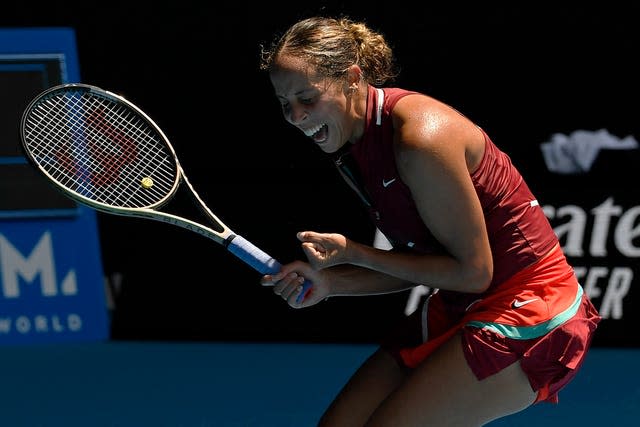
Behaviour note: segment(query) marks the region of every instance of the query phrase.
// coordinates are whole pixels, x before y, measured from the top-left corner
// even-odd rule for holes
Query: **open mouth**
[[[305,135],[311,138],[314,142],[319,143],[325,142],[327,138],[328,134],[328,127],[325,123],[312,128],[304,130]]]

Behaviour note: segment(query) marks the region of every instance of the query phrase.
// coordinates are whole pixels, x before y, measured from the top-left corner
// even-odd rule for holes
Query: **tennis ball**
[[[149,177],[144,177],[143,179],[142,177],[141,183],[142,187],[147,189],[153,186],[153,180]]]

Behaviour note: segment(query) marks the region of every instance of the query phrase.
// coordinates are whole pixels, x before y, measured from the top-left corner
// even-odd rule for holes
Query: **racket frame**
[[[220,244],[243,261],[262,274],[274,274],[280,271],[282,265],[277,261],[245,238],[235,233],[213,213],[191,185],[168,138],[154,120],[138,107],[122,96],[89,84],[79,83],[66,83],[46,89],[29,102],[23,113],[20,125],[20,133],[23,149],[29,162],[34,166],[61,192],[72,199],[91,208],[108,214],[149,219],[175,225],[206,237]],[[31,112],[47,98],[58,92],[66,91],[86,91],[92,95],[109,98],[131,110],[148,124],[158,135],[166,146],[176,165],[176,175],[172,188],[162,199],[145,207],[130,207],[114,206],[91,199],[63,185],[42,166],[29,147],[25,131]],[[200,210],[221,230],[217,231],[210,227],[187,218],[158,210],[173,199],[181,185],[185,185]],[[296,302],[301,303],[311,288],[311,284],[307,279]]]

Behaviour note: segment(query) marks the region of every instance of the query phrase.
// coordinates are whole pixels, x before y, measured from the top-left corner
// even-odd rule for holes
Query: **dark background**
[[[123,95],[150,115],[169,137],[193,186],[222,221],[283,263],[302,256],[294,234],[301,229],[342,232],[357,240],[371,241],[373,232],[364,211],[323,154],[283,120],[267,76],[258,70],[259,48],[298,19],[317,13],[352,16],[383,32],[393,47],[402,72],[395,85],[425,92],[455,106],[487,131],[494,141],[509,153],[537,195],[556,205],[578,203],[591,208],[612,194],[625,206],[636,205],[635,171],[637,156],[613,155],[587,175],[575,177],[558,176],[547,171],[538,145],[555,133],[605,129],[619,137],[640,136],[638,120],[638,6],[541,4],[481,5],[462,2],[389,2],[379,5],[364,1],[324,3],[324,7],[303,2],[244,3],[246,2],[109,2],[3,2],[0,18],[2,27],[70,27],[75,28],[82,81]],[[369,342],[378,340],[403,313],[408,294],[352,298],[335,298],[306,310],[293,310],[259,283],[259,275],[218,245],[199,236],[165,224],[99,214],[105,273],[116,291],[111,330],[112,339],[334,341]],[[637,323],[630,296],[625,299],[625,318],[604,320],[595,345],[640,345],[626,333]],[[637,265],[637,259],[616,260],[579,259],[584,262]]]

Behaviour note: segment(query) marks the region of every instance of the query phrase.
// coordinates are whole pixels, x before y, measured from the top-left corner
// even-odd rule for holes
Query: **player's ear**
[[[349,90],[357,90],[362,77],[362,71],[358,64],[352,64],[347,70],[347,82]]]

